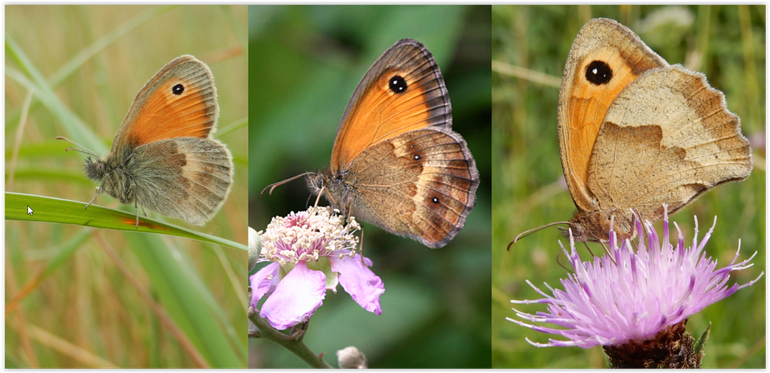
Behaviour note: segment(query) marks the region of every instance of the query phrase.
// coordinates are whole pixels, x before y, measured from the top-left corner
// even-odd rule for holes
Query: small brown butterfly
[[[393,234],[409,237],[431,248],[444,247],[464,225],[466,217],[474,206],[479,177],[475,162],[462,136],[452,130],[451,104],[442,75],[430,52],[420,43],[411,39],[403,39],[394,44],[371,67],[358,85],[342,117],[333,147],[330,167],[322,172],[311,172],[296,176],[309,176],[309,183],[314,194],[324,194],[334,207],[345,213],[378,226]],[[266,187],[271,190],[292,178]]]
[[[203,225],[217,213],[226,200],[231,188],[233,177],[232,157],[226,146],[209,136],[214,132],[219,112],[213,76],[209,68],[202,62],[189,55],[183,55],[172,60],[150,79],[139,92],[115,136],[109,153],[103,159],[91,151],[63,137],[56,137],[71,142],[82,149],[68,148],[94,156],[86,159],[83,166],[87,178],[100,184],[86,208],[103,192],[125,204],[134,203],[136,210],[136,229],[139,225],[138,207],[146,207],[169,217],[180,218],[192,224]]]

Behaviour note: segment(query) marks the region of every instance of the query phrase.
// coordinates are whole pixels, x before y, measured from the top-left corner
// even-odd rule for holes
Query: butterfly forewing
[[[331,167],[333,171],[346,168],[354,158],[366,148],[386,139],[391,138],[412,130],[428,127],[451,128],[451,106],[441,74],[432,56],[422,44],[410,39],[403,39],[386,51],[370,69],[358,85],[344,114],[336,137],[331,160]]]
[[[151,79],[140,91],[116,135],[112,150],[115,151],[117,145],[134,147],[166,139],[181,137],[207,138],[216,124],[218,113],[218,107],[213,77],[209,69],[201,62],[188,54],[172,60]]]

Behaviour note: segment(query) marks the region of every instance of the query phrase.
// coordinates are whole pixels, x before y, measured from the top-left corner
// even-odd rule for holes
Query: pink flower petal
[[[275,262],[266,266],[250,277],[250,284],[252,288],[252,296],[251,305],[256,308],[260,299],[274,288],[278,282],[278,276],[280,267],[279,263]]]
[[[359,254],[353,257],[345,256],[341,259],[334,256],[330,257],[332,270],[339,273],[339,281],[342,286],[361,307],[377,315],[382,314],[379,298],[385,291],[384,285],[381,279],[377,276],[367,267],[362,264]],[[366,259],[368,265],[372,265],[370,259]]]
[[[680,237],[675,245],[669,242],[667,206],[663,205],[665,210],[663,222],[663,239],[661,240],[651,223],[646,222],[647,243],[641,233],[635,250],[628,240],[619,245],[614,231],[610,232],[609,250],[613,255],[603,255],[584,262],[578,256],[574,241],[570,233],[570,253],[562,246],[563,251],[573,265],[574,273],[561,280],[564,290],[549,288],[554,294],[548,295],[528,281],[529,286],[545,297],[537,300],[511,301],[517,304],[548,303],[547,311],[530,315],[514,309],[517,316],[532,323],[508,319],[520,325],[540,332],[565,336],[568,340],[549,339],[549,343],[528,342],[539,347],[562,346],[575,346],[589,348],[600,345],[615,345],[651,338],[665,327],[677,324],[708,306],[725,298],[739,289],[755,283],[727,286],[730,272],[748,268],[752,257],[739,263],[734,260],[724,268],[717,270],[717,262],[706,255],[703,251],[714,227],[699,242],[697,220],[692,246],[686,248],[683,233],[677,228]],[[566,328],[560,329],[537,326],[534,323],[550,323]],[[635,222],[637,231],[642,232],[643,226],[637,217]]]
[[[276,329],[283,330],[309,320],[310,316],[320,307],[325,296],[325,275],[321,272],[308,269],[305,262],[301,261],[278,283],[274,292],[270,295],[261,308],[260,316],[266,319]]]

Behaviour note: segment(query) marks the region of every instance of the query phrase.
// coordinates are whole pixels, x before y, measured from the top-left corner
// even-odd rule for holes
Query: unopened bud
[[[337,352],[338,362],[339,368],[344,369],[364,369],[368,368],[366,358],[364,354],[359,350],[356,347],[350,346],[338,351]]]

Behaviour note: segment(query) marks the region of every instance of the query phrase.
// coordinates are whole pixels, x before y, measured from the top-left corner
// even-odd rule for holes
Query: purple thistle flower
[[[283,217],[274,217],[264,232],[258,232],[263,246],[259,262],[272,262],[250,277],[252,292],[251,306],[257,308],[260,300],[266,297],[259,315],[277,329],[282,330],[307,321],[321,305],[327,289],[335,292],[338,283],[365,309],[377,315],[382,313],[379,298],[385,291],[383,281],[368,268],[373,263],[367,258],[363,258],[355,252],[358,240],[354,233],[361,228],[353,217],[346,225],[343,216],[332,212],[331,207],[316,208]]]
[[[554,289],[547,285],[554,295],[548,295],[527,281],[544,298],[536,300],[511,300],[519,304],[546,303],[548,311],[532,315],[514,309],[518,316],[532,324],[509,318],[507,320],[544,333],[561,335],[568,340],[549,339],[549,343],[528,342],[536,347],[573,346],[588,348],[596,346],[617,346],[633,341],[649,340],[662,330],[683,322],[691,315],[747,286],[754,284],[763,274],[747,284],[727,286],[730,272],[751,267],[749,263],[757,253],[739,263],[735,263],[740,251],[740,240],[734,260],[724,268],[716,269],[717,263],[702,251],[713,230],[717,220],[702,240],[698,242],[697,217],[695,233],[691,247],[685,247],[682,232],[675,223],[680,237],[675,247],[669,243],[667,206],[665,211],[663,240],[659,241],[657,233],[650,222],[645,223],[648,240],[645,246],[643,236],[639,234],[636,253],[632,248],[630,240],[625,240],[619,248],[615,231],[610,231],[610,256],[606,254],[582,263],[576,252],[574,241],[570,235],[571,254],[561,247],[576,271],[561,282],[565,290]],[[535,323],[551,323],[564,328],[560,329],[533,325]],[[636,219],[637,231],[641,232],[642,224]]]

